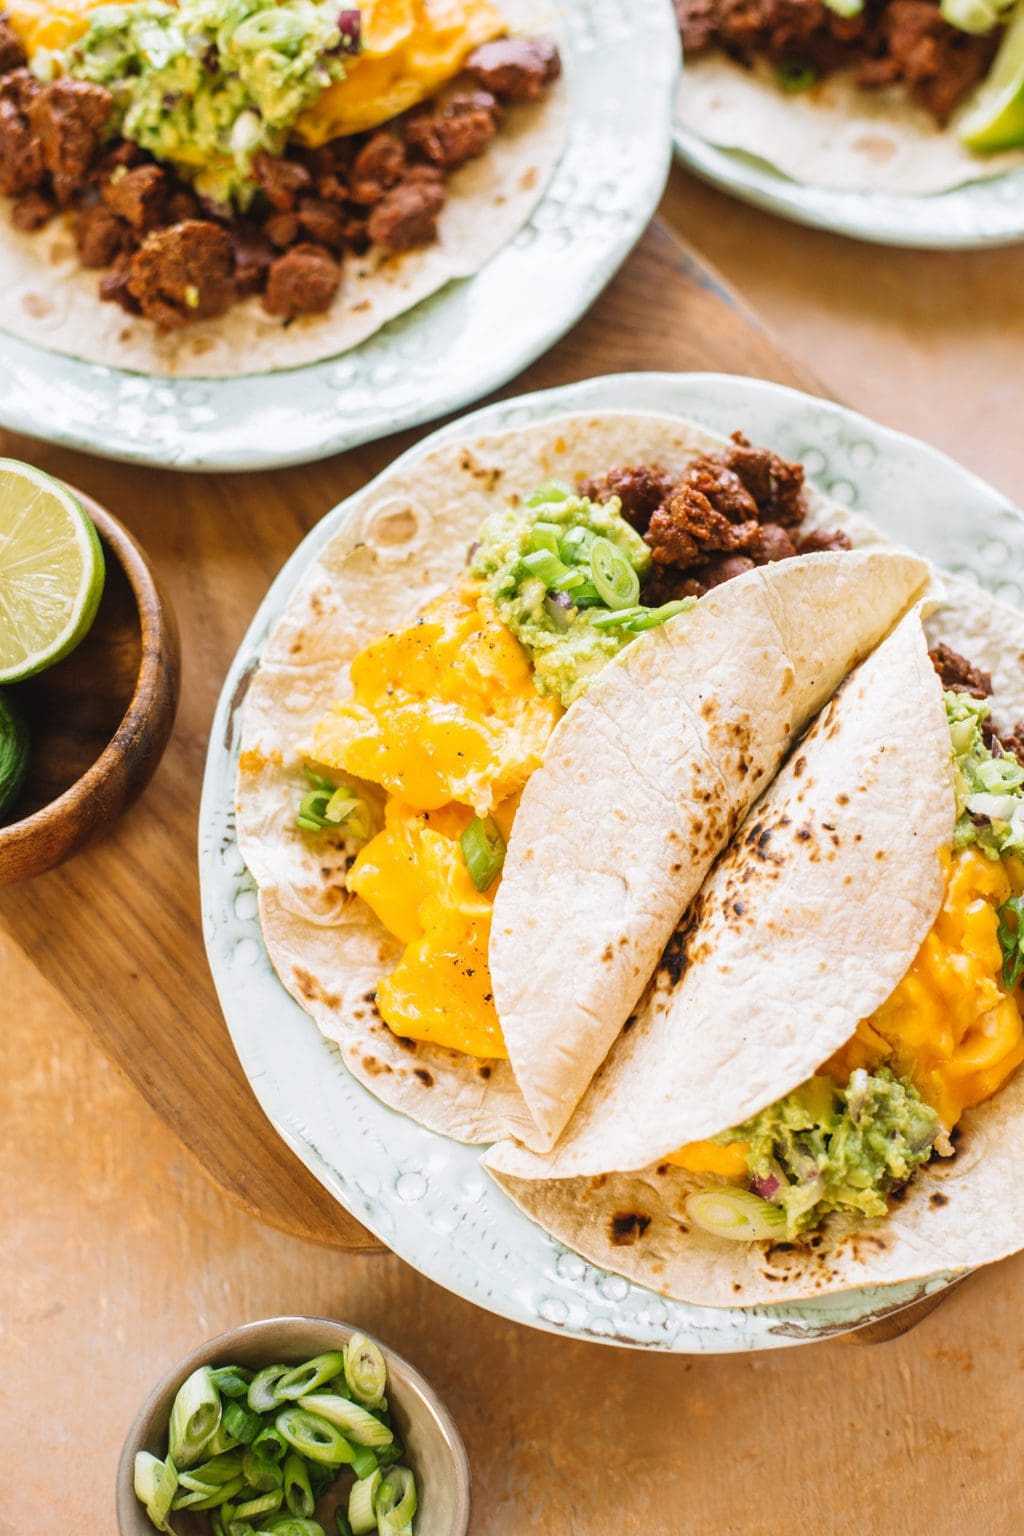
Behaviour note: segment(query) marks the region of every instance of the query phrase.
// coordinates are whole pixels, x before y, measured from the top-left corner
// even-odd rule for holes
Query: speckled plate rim
[[[316,460],[445,415],[497,389],[557,342],[596,300],[641,236],[657,207],[671,165],[671,127],[680,62],[678,34],[668,0],[635,6],[630,0],[553,0],[561,31],[570,104],[569,139],[555,174],[525,227],[474,277],[452,283],[348,353],[301,368],[234,379],[164,379],[62,357],[0,331],[0,424],[14,431],[122,461],[195,471],[255,470]]]
[[[906,1307],[958,1278],[952,1271],[889,1287],[872,1287],[807,1302],[748,1309],[711,1309],[668,1300],[584,1261],[529,1222],[479,1169],[477,1149],[450,1142],[386,1108],[348,1075],[338,1054],[275,976],[260,935],[255,888],[238,851],[234,827],[234,788],[240,707],[267,636],[303,573],[349,512],[344,501],[315,527],[287,562],[262,603],[228,673],[212,727],[200,812],[199,855],[204,934],[210,966],[232,1040],[253,1090],[276,1131],[341,1204],[413,1267],[456,1294],[513,1321],[572,1337],[678,1353],[717,1353],[783,1347],[850,1331]],[[815,484],[945,566],[1024,607],[1021,585],[1007,577],[1007,567],[1024,570],[1024,518],[1003,495],[934,449],[834,404],[773,384],[721,374],[616,374],[487,406],[437,432],[399,460],[407,465],[441,441],[519,426],[571,412],[623,409],[686,415],[724,434],[739,425],[752,437],[804,462]]]
[[[962,250],[992,248],[1024,240],[1024,168],[966,184],[943,193],[915,197],[833,189],[796,182],[757,158],[710,144],[678,123],[674,125],[675,154],[680,162],[705,181],[757,207],[801,224],[876,244],[928,250]]]

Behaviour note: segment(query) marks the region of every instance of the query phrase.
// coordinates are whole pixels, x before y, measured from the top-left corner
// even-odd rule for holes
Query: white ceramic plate
[[[0,332],[0,425],[41,438],[118,459],[192,470],[258,469],[320,458],[448,413],[495,390],[554,344],[594,302],[647,226],[661,196],[671,158],[671,126],[679,67],[678,35],[668,0],[557,0],[571,108],[569,140],[555,176],[523,231],[473,278],[455,282],[345,355],[295,370],[227,380],[164,380],[67,358]]]
[[[212,730],[201,808],[199,848],[204,930],[210,964],[231,1035],[251,1085],[274,1127],[338,1201],[409,1263],[446,1288],[509,1319],[564,1334],[642,1348],[694,1353],[763,1349],[807,1341],[857,1327],[949,1283],[951,1276],[767,1308],[718,1310],[673,1302],[587,1263],[531,1224],[478,1167],[478,1151],[430,1132],[382,1105],[347,1074],[338,1053],[278,982],[261,940],[255,889],[236,846],[233,811],[241,700],[268,633],[305,570],[347,515],[344,502],[318,524],[283,568],[251,625],[226,680]],[[999,493],[932,449],[833,404],[767,383],[713,374],[639,374],[610,376],[489,406],[443,429],[406,455],[409,462],[441,441],[516,427],[564,413],[624,409],[682,414],[724,434],[740,426],[750,437],[804,463],[816,485],[944,566],[972,577],[1004,599],[1024,606],[1024,519]]]
[[[677,123],[674,129],[676,153],[681,162],[706,181],[750,203],[799,223],[879,244],[920,249],[974,249],[1008,244],[1024,239],[1024,168],[937,194],[917,196],[839,190],[795,182],[765,162],[742,153],[714,146]]]

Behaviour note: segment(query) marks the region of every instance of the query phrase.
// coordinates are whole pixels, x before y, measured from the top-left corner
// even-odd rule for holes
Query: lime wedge
[[[22,787],[27,773],[29,756],[29,735],[24,719],[9,695],[0,689],[0,814],[6,812],[15,801]]]
[[[977,151],[990,152],[1024,146],[1024,5],[1019,5],[1014,18],[1007,30],[989,74],[979,87],[970,106],[958,125],[959,137],[969,147]]]
[[[0,683],[15,682],[34,675],[67,655],[86,635],[95,617],[103,591],[105,571],[102,549],[95,528],[76,497],[65,487],[32,466],[0,458]]]

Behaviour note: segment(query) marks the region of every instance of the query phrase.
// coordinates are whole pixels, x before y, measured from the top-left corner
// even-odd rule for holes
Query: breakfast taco
[[[731,0],[676,0],[686,61],[677,117],[681,125],[706,142],[764,160],[792,179],[824,187],[915,195],[935,193],[1024,164],[1024,7],[1004,0],[758,0],[750,5]]]
[[[475,273],[526,221],[560,157],[566,127],[566,95],[557,43],[541,29],[551,10],[536,0],[368,0],[350,9],[326,0],[148,0],[52,7],[29,0],[12,0],[0,14],[0,194],[10,202],[0,226],[0,328],[40,345],[97,363],[168,375],[229,376],[295,366],[346,351],[456,277]]]
[[[1013,1198],[1024,1123],[1024,992],[1024,727],[1010,725],[1024,710],[1024,618],[971,589],[952,582],[944,602],[925,622],[915,610],[841,688],[753,810],[668,945],[641,1006],[609,1055],[554,1153],[541,1157],[508,1142],[487,1155],[492,1173],[529,1215],[588,1258],[673,1297],[709,1305],[742,1306],[810,1297],[868,1284],[892,1283],[996,1260],[1024,1246],[1024,1206]]]
[[[238,844],[258,887],[263,937],[280,980],[338,1046],[349,1069],[378,1096],[435,1130],[469,1142],[512,1134],[539,1147],[551,1146],[620,1029],[677,921],[787,748],[852,667],[881,640],[929,579],[925,562],[887,549],[852,551],[836,521],[850,516],[805,486],[802,468],[738,435],[728,442],[684,420],[625,413],[565,418],[408,457],[361,493],[306,574],[267,641],[245,703],[237,788]],[[626,915],[616,892],[624,870],[609,870],[582,923],[548,907],[517,949],[497,933],[503,868],[544,867],[567,894],[625,832],[629,872],[644,895]],[[544,788],[547,762],[570,762],[582,792],[611,787],[622,799],[602,823],[578,824],[571,803],[552,811]],[[638,704],[659,699],[658,725],[641,738]],[[610,915],[615,937],[611,961],[603,958]],[[645,826],[622,820],[639,803]]]

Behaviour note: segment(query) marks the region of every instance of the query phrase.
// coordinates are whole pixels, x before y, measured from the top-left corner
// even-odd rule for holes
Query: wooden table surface
[[[446,1396],[466,1436],[478,1488],[474,1536],[771,1535],[809,1528],[821,1533],[926,1529],[935,1536],[1018,1532],[1024,1483],[1019,1456],[1024,1400],[1023,1262],[1015,1259],[972,1278],[908,1336],[871,1349],[836,1343],[748,1358],[654,1358],[550,1339],[481,1314],[425,1282],[391,1255],[338,1254],[260,1225],[212,1186],[165,1125],[107,1061],[71,1010],[0,934],[2,1176],[0,1290],[5,1372],[0,1407],[0,1535],[113,1531],[112,1474],[126,1421],[149,1383],[194,1341],[246,1317],[306,1309],[351,1318],[396,1341]],[[675,172],[662,212],[751,299],[797,361],[845,401],[943,446],[1024,503],[1017,360],[1024,319],[1021,253],[936,256],[873,250],[795,228],[732,203]],[[138,473],[104,466],[97,479],[139,490]],[[180,480],[184,517],[196,514],[193,490]],[[222,580],[230,573],[230,543],[224,543]]]

